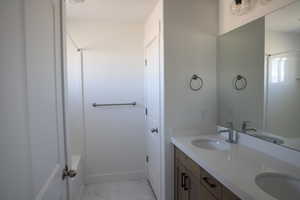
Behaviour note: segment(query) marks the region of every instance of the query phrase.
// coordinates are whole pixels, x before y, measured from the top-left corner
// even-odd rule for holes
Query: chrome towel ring
[[[195,74],[191,77],[189,85],[191,90],[194,91],[198,91],[202,89],[203,87],[204,82],[202,78],[199,76]],[[196,81],[199,80],[199,84],[200,83],[198,87],[193,86],[193,82]]]
[[[244,76],[240,75],[237,75],[233,80],[233,86],[235,90],[240,91],[246,89],[248,84],[247,80]]]

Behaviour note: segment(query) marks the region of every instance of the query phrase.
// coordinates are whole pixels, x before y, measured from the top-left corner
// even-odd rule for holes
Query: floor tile
[[[82,200],[155,200],[155,198],[146,180],[138,180],[136,181],[127,181],[111,182],[103,183],[99,184],[87,185],[84,191]]]

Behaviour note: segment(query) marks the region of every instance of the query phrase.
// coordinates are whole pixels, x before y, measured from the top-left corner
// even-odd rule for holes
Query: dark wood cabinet
[[[204,198],[201,198],[202,191],[198,190],[202,188],[200,188],[200,183],[199,179],[194,176],[193,173],[188,170],[187,170],[185,166],[179,163],[177,169],[176,177],[177,183],[176,188],[175,188],[177,200],[204,200]],[[212,199],[210,200],[214,200],[216,199]]]
[[[189,192],[186,184],[187,182],[187,177],[188,179],[185,168],[181,165],[179,165],[178,168],[178,173],[177,180],[178,184],[177,189],[178,187],[177,194],[177,200],[186,200],[190,199],[188,197],[189,194],[187,193]]]
[[[194,176],[190,171],[187,171],[187,180],[188,196],[188,200],[214,200],[211,195],[201,188],[201,185],[199,179]]]
[[[208,173],[177,148],[175,148],[175,186],[174,191],[175,189],[175,200],[240,200],[240,199]]]
[[[240,198],[238,197],[225,187],[223,187],[223,191],[222,192],[223,196],[223,200],[240,200]]]

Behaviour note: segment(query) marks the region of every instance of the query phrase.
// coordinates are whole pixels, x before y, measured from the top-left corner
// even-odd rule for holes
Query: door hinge
[[[78,173],[74,170],[68,169],[70,168],[66,165],[63,171],[62,176],[62,180],[65,180],[67,178],[74,178],[77,174]]]
[[[145,108],[145,116],[149,115],[148,114],[148,110],[149,109]]]
[[[149,60],[145,59],[145,64],[146,68],[148,65],[148,61]]]
[[[149,156],[147,154],[146,158],[146,162],[149,163]]]

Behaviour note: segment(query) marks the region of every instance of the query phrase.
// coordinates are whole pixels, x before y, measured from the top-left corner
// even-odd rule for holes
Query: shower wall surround
[[[76,20],[68,22],[69,30],[72,34],[74,39],[78,43],[84,48],[84,77],[86,134],[86,183],[96,182],[114,179],[122,177],[145,177],[145,140],[143,84],[144,76],[143,67],[144,63],[143,58],[143,24],[135,23],[131,24],[115,22],[115,23],[104,22],[100,20]],[[94,103],[103,104],[133,102],[137,102],[137,106],[111,107],[102,107],[96,108],[91,105]]]

